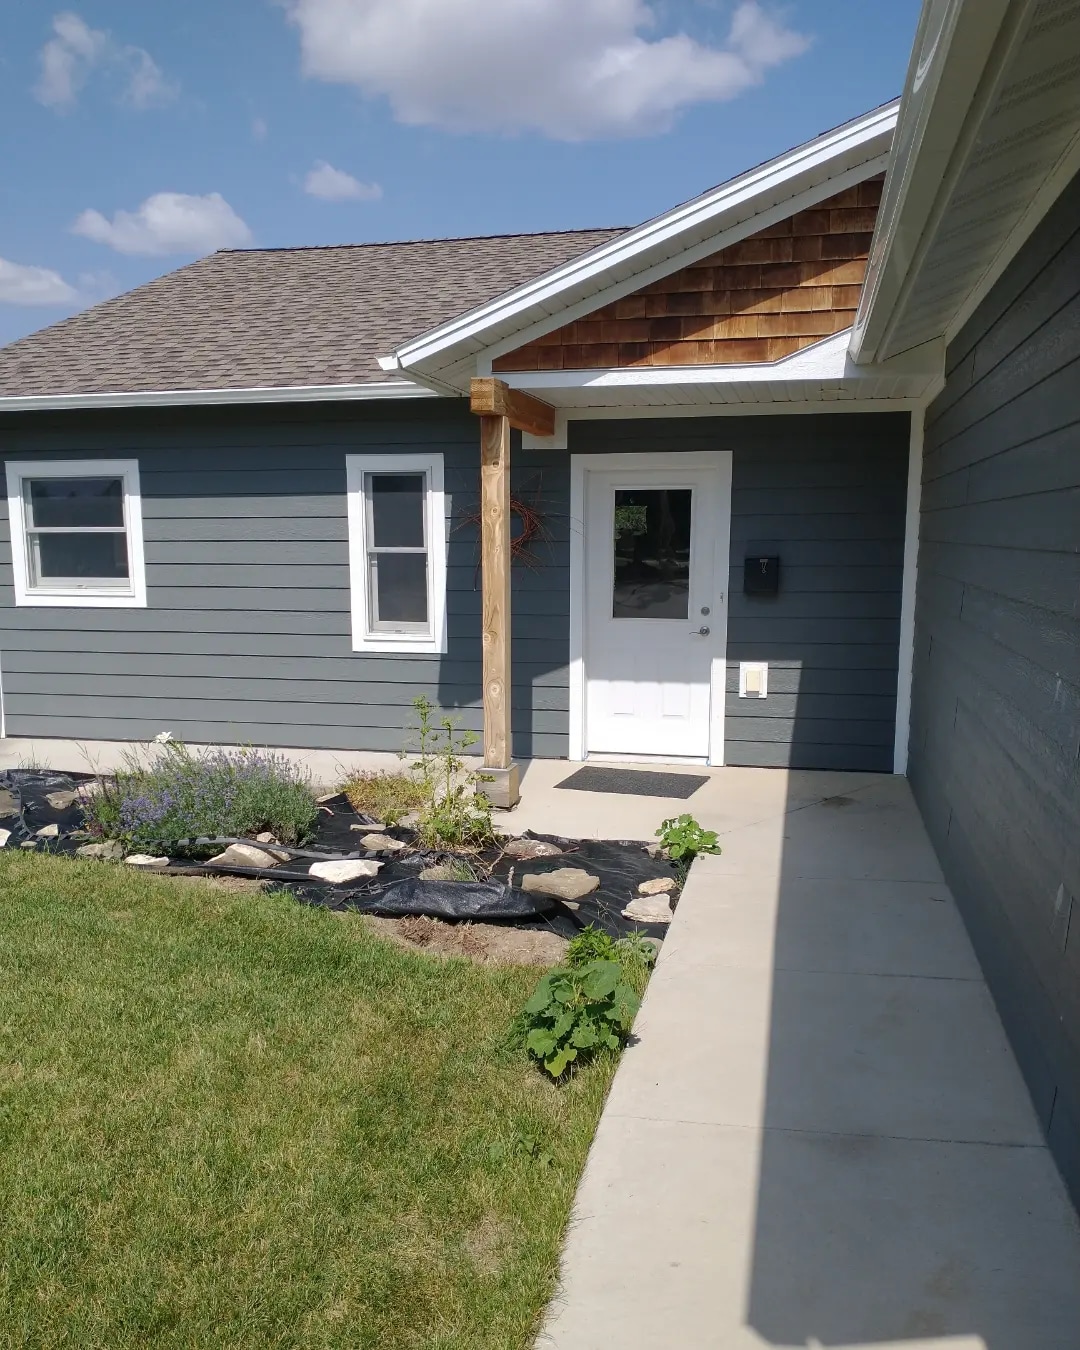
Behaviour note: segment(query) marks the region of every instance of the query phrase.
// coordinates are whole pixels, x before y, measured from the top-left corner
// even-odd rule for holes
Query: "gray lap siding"
[[[907,413],[795,415],[572,422],[570,448],[578,453],[651,452],[661,465],[667,452],[732,451],[732,498],[725,759],[729,765],[884,771],[893,769],[900,613],[910,424]],[[781,556],[780,594],[772,598],[743,595],[744,558],[759,551]],[[769,697],[761,701],[738,698],[739,661],[763,661],[769,661]]]
[[[927,413],[913,690],[910,777],[925,819],[968,925],[1050,1142],[1075,1197],[1080,1197],[1080,457],[1080,180],[1074,181],[948,350],[946,388]]]
[[[191,741],[250,742],[336,749],[398,750],[414,696],[423,693],[474,731],[481,730],[480,601],[476,533],[461,521],[478,497],[478,425],[464,405],[431,402],[381,408],[357,405],[319,410],[174,411],[11,416],[0,421],[0,449],[5,459],[138,458],[140,469],[148,599],[147,609],[15,608],[5,500],[0,575],[0,658],[8,736],[140,740],[165,730]],[[448,652],[440,655],[371,655],[351,650],[345,454],[439,451],[444,455],[448,520]],[[517,568],[514,578],[514,750],[519,755],[565,755],[567,728],[566,538],[552,542],[538,546],[535,569]],[[515,480],[529,481],[537,455],[517,451]]]
[[[192,741],[250,742],[349,750],[397,750],[413,697],[421,692],[472,730],[481,731],[480,577],[476,529],[464,523],[478,497],[478,427],[463,404],[432,402],[390,407],[27,415],[0,421],[0,446],[6,458],[137,458],[140,465],[148,592],[147,609],[15,608],[9,548],[4,544],[0,596],[0,666],[8,736],[140,740],[166,730]],[[908,424],[906,415],[836,415],[572,423],[571,452],[731,449],[734,453],[727,741],[729,764],[889,770],[892,766]],[[371,655],[351,650],[345,454],[422,450],[444,454],[448,541],[448,652],[444,655]],[[525,451],[514,445],[513,491],[541,509],[547,534],[513,572],[513,726],[515,755],[561,757],[568,753],[570,451]],[[744,552],[766,547],[782,555],[782,593],[767,601],[742,596]],[[770,661],[770,696],[759,704],[737,698],[738,661]]]

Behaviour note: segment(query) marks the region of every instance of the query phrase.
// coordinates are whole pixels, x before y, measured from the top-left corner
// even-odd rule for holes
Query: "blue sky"
[[[69,10],[35,1],[0,6],[0,344],[224,246],[320,244],[633,224],[900,93],[918,14],[918,0],[787,0],[498,0],[190,0],[170,5],[121,0],[80,0]]]

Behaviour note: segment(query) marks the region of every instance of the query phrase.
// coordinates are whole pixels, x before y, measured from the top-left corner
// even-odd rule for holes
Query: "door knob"
[[[701,626],[694,635],[705,636],[711,635],[710,634],[711,629],[707,626]]]

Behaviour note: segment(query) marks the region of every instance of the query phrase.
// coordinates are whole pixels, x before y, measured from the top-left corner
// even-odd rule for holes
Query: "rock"
[[[578,868],[561,868],[542,874],[527,874],[522,877],[521,889],[526,892],[549,896],[565,900],[577,900],[598,888],[600,884],[600,878]]]
[[[123,847],[119,842],[112,840],[83,845],[76,850],[76,856],[80,858],[108,861],[120,861],[123,857]]]
[[[383,864],[374,860],[340,859],[314,863],[308,868],[308,874],[315,878],[337,884],[342,884],[362,878],[371,878],[377,875]]]
[[[365,834],[363,833],[381,832],[388,828],[382,823],[371,820],[367,820],[363,823],[354,823],[349,826],[350,831]]]
[[[359,841],[361,847],[370,852],[377,853],[393,853],[403,850],[407,847],[403,842],[399,841],[388,835],[379,833],[370,833],[364,835]]]
[[[399,827],[411,829],[415,828],[419,824],[420,818],[420,812],[416,811],[412,811],[402,816],[397,823]]]
[[[317,805],[323,805],[332,801],[338,798],[342,795],[340,790],[336,790],[321,795],[315,798]]]
[[[45,800],[53,809],[64,810],[75,804],[79,799],[79,793],[77,789],[72,789],[46,794]]]
[[[78,799],[84,801],[92,797],[100,795],[104,792],[104,787],[100,779],[94,778],[85,781],[79,784],[76,790]]]
[[[132,866],[151,867],[159,867],[168,866],[170,859],[166,856],[155,856],[144,854],[131,854],[124,859],[125,863]]]
[[[541,857],[553,856],[562,854],[563,850],[557,846],[546,841],[524,838],[512,838],[505,845],[503,851],[509,857],[525,860]]]
[[[646,846],[647,855],[654,858],[663,855],[663,846],[659,843],[652,843]]]
[[[255,836],[257,842],[265,844],[275,844],[279,842],[275,837],[271,831],[264,831]]]
[[[36,846],[33,840],[24,841],[20,844],[20,848],[25,849],[34,849]]]
[[[231,844],[222,852],[209,860],[210,865],[270,868],[276,867],[281,859],[270,852],[249,844]]]
[[[650,896],[662,894],[675,890],[677,883],[674,877],[667,876],[646,880],[638,885],[638,893],[643,896]]]
[[[11,836],[12,831],[5,829],[0,829],[0,849],[4,848]]]
[[[59,825],[56,823],[51,823],[38,830],[35,837],[40,839],[57,838],[59,835]]]
[[[657,895],[643,896],[633,900],[622,912],[623,917],[643,923],[670,923],[674,917],[668,893],[662,893]]]
[[[0,791],[0,818],[6,818],[14,816],[18,814],[18,803],[15,794],[8,790],[4,789]]]
[[[418,873],[418,879],[428,881],[458,882],[465,879],[449,864],[439,864],[425,868]]]

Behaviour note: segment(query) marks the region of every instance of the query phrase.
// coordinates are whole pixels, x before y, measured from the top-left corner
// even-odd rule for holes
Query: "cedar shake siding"
[[[852,326],[859,301],[883,183],[880,176],[846,190],[783,221],[495,360],[494,371],[565,370],[624,367],[774,362]]]
[[[928,411],[925,439],[909,776],[942,864],[957,897],[1052,1148],[1074,1197],[1080,1200],[1080,229],[1079,178],[1067,189],[948,350],[946,387]]]

